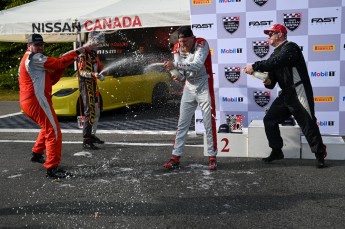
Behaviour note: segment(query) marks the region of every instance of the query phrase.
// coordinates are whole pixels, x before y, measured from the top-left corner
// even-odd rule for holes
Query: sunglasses
[[[271,32],[267,35],[270,37],[275,36],[273,35],[280,33],[278,32]]]

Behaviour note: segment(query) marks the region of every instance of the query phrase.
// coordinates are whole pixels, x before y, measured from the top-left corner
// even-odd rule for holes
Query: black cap
[[[28,38],[28,43],[44,43],[43,38],[40,34],[31,34]]]
[[[195,36],[193,34],[193,32],[189,26],[183,26],[185,27],[180,27],[178,30],[178,38],[184,38],[191,37]]]
[[[218,133],[230,133],[229,125],[227,124],[223,124],[219,126]]]

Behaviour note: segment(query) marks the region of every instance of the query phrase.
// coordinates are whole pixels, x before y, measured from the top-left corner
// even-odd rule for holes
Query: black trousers
[[[313,153],[322,153],[324,149],[323,143],[319,128],[316,122],[315,114],[309,114],[307,110],[298,99],[297,95],[295,90],[291,90],[288,94],[281,95],[276,98],[265,116],[263,121],[264,121],[265,130],[269,145],[273,149],[281,149],[283,146],[283,140],[281,136],[279,128],[279,124],[283,123],[286,119],[293,115],[305,136],[308,143]]]
[[[84,114],[85,117],[83,129],[83,136],[84,138],[88,138],[92,137],[92,129],[95,119],[96,114],[95,105],[97,97],[96,96],[96,82],[91,78],[85,78],[81,77],[79,81],[79,88],[83,104]]]

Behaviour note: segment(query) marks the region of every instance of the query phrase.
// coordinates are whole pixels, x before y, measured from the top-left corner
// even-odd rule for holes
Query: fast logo
[[[335,23],[335,22],[338,17],[325,17],[323,18],[312,18],[311,21],[312,24],[318,24],[331,23]]]

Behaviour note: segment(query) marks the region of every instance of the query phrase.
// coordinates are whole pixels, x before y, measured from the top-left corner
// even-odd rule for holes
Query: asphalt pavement
[[[169,132],[142,132],[100,133],[99,137],[107,142],[96,151],[82,150],[80,132],[63,131],[63,151],[61,167],[74,174],[73,178],[62,180],[52,180],[45,178],[45,170],[42,165],[30,162],[31,149],[37,136],[37,131],[10,131],[0,128],[1,161],[0,174],[0,228],[223,228],[345,228],[345,161],[327,161],[328,167],[323,169],[316,169],[314,160],[284,159],[267,165],[257,158],[237,158],[225,157],[219,158],[218,171],[207,171],[207,158],[203,156],[203,138],[191,132],[187,141],[180,169],[173,171],[166,171],[162,165],[170,158],[174,135]],[[0,102],[0,110],[4,110],[4,103]]]

